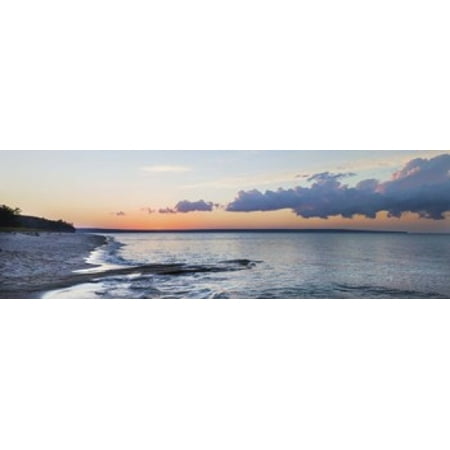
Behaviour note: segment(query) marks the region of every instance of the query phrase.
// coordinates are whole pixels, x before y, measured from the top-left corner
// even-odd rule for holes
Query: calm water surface
[[[450,237],[445,235],[326,233],[298,233],[294,232],[270,233],[256,232],[198,233],[128,233],[108,234],[109,243],[92,254],[89,261],[102,265],[101,269],[155,263],[180,263],[215,266],[229,260],[246,259],[253,261],[248,268],[214,273],[198,273],[186,275],[156,275],[135,273],[131,275],[103,278],[94,283],[88,283],[49,293],[49,297],[104,298],[408,298],[450,297]]]

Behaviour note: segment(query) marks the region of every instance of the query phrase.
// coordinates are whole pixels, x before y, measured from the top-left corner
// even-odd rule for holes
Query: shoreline
[[[206,273],[228,272],[252,268],[259,261],[253,261],[246,259],[223,260],[214,265],[208,264],[160,263],[125,266],[95,262],[95,258],[91,258],[93,254],[111,241],[110,237],[85,233],[73,234],[54,232],[10,232],[0,234],[0,299],[32,299],[44,298],[50,292],[86,283],[93,283],[100,282],[104,277],[119,276],[127,276],[137,274],[171,275],[178,276]]]
[[[93,268],[97,265],[86,262],[92,252],[107,243],[107,237],[96,234],[53,232],[44,231],[40,232],[16,232],[0,233],[0,298],[39,298],[46,291],[48,286],[56,285],[71,277],[76,270]]]

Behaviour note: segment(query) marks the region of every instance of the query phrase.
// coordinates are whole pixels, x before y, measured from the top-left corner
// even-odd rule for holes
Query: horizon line
[[[113,232],[117,232],[124,233],[128,232],[143,233],[165,233],[188,232],[316,232],[320,233],[333,232],[349,233],[353,232],[358,233],[386,233],[409,234],[450,234],[443,232],[428,232],[400,230],[384,230],[349,228],[204,228],[182,229],[143,229],[121,228],[87,227],[75,227],[77,231],[82,231]]]

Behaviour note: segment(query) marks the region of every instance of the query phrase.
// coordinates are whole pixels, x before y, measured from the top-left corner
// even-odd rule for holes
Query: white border
[[[442,0],[415,1],[397,0],[370,2],[351,0],[332,1],[250,0],[209,1],[205,0],[129,1],[81,0],[75,4],[53,0],[3,2],[0,11],[0,33],[2,69],[0,73],[0,149],[397,149],[444,150],[450,147],[448,128],[450,121],[450,60],[447,56],[450,31],[447,23],[449,3]]]
[[[149,301],[123,300],[6,300],[1,302],[0,333],[2,367],[0,389],[2,399],[0,410],[2,448],[13,449],[124,449],[180,449],[240,449],[327,449],[332,448],[353,449],[447,449],[450,442],[448,432],[450,391],[448,354],[450,302],[443,300],[214,300],[153,300]]]

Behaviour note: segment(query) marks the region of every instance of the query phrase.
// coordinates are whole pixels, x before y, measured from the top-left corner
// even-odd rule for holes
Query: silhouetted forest
[[[3,204],[0,207],[0,228],[28,228],[66,232],[75,232],[75,227],[71,224],[62,220],[52,220],[30,216],[21,215],[21,211],[20,208],[14,208]]]
[[[20,208],[12,208],[6,205],[0,205],[0,227],[14,227],[19,226]]]

